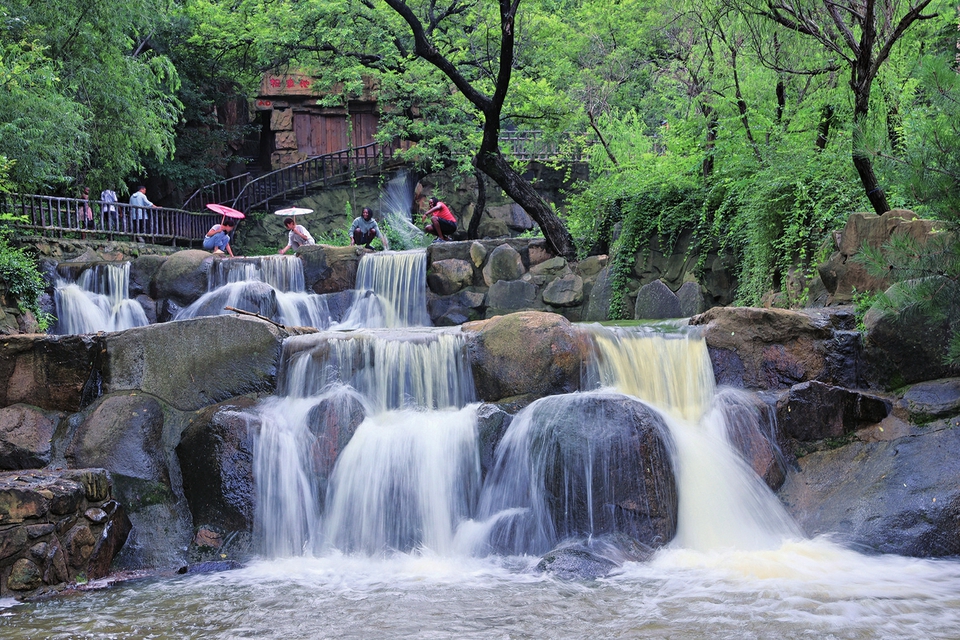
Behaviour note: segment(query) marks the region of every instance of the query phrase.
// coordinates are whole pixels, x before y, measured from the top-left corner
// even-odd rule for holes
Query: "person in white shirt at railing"
[[[146,229],[146,225],[148,218],[146,207],[157,207],[146,196],[146,186],[140,185],[130,198],[130,204],[135,206],[131,210],[131,219],[133,222],[133,231],[137,233],[144,233]]]
[[[110,189],[105,189],[100,193],[101,209],[101,216],[104,221],[106,228],[113,231],[121,231],[117,205],[118,199],[114,190]]]

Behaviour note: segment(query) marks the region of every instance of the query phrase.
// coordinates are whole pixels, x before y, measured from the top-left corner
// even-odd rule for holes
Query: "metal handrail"
[[[256,206],[265,205],[269,206],[270,201],[297,192],[305,196],[310,188],[319,184],[325,187],[331,186],[378,169],[388,160],[392,159],[394,152],[401,145],[395,144],[383,146],[378,143],[371,143],[366,145],[312,157],[272,172],[264,174],[248,182],[230,203],[231,207],[246,212]]]
[[[163,207],[142,208],[121,202],[107,202],[69,198],[11,193],[0,196],[0,213],[13,216],[12,224],[18,228],[36,231],[45,236],[62,237],[66,234],[79,234],[81,238],[88,234],[111,239],[141,240],[152,243],[169,243],[173,246],[193,246],[202,243],[203,238],[211,226],[220,220],[220,216],[212,213],[201,213]],[[88,203],[93,213],[93,219],[87,224],[82,209]]]
[[[248,172],[221,181],[200,187],[182,204],[181,209],[188,211],[203,211],[207,203],[221,203],[234,200],[251,179],[252,173]]]

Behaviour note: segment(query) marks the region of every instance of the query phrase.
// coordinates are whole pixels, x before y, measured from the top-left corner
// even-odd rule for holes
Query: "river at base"
[[[471,558],[437,557],[428,552],[377,559],[338,555],[259,561],[235,571],[133,581],[96,591],[25,604],[8,601],[0,613],[0,636],[10,639],[33,638],[634,638],[956,638],[960,629],[960,561],[860,555],[822,539],[794,542],[772,551],[702,553],[679,549],[663,549],[648,563],[627,563],[612,577],[588,582],[566,582],[532,571],[536,559],[524,557]]]

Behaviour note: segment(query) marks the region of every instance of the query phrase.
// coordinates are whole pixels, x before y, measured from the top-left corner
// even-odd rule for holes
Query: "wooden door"
[[[296,138],[298,151],[310,156],[319,154],[316,138],[313,133],[316,117],[312,114],[304,112],[294,112],[294,127]]]
[[[320,117],[323,121],[322,126],[317,129],[321,132],[322,137],[320,145],[323,150],[319,153],[331,153],[344,150],[349,147],[346,115],[325,115]]]
[[[377,116],[373,113],[368,112],[364,113],[357,113],[351,114],[352,134],[354,148],[361,147],[374,142],[374,137],[377,130]]]

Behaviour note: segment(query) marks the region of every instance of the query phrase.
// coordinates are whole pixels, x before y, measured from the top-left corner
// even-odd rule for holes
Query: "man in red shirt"
[[[431,197],[429,201],[431,208],[423,214],[424,222],[429,216],[432,224],[427,224],[424,231],[437,236],[437,241],[443,242],[448,240],[457,229],[457,220],[450,210],[447,205],[440,201],[435,197]]]

